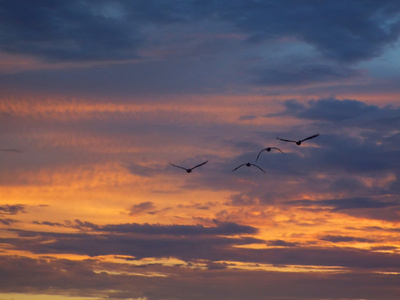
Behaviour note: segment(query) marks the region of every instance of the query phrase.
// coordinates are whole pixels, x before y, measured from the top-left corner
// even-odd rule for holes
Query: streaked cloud
[[[400,168],[399,68],[400,6],[396,1],[309,1],[205,0],[69,1],[44,1],[32,3],[24,1],[0,1],[0,228],[0,298],[8,299],[43,294],[56,297],[141,300],[178,299],[271,299],[397,299],[399,294]],[[267,147],[277,147],[283,151],[263,152],[256,163],[267,172],[251,168],[232,169],[244,163],[255,163],[258,153]],[[207,160],[208,164],[189,174],[170,165],[194,166]],[[299,140],[320,133],[317,137],[298,145],[277,139]]]

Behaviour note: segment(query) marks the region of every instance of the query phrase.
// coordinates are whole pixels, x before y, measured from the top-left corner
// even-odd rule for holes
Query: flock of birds
[[[319,134],[316,134],[300,140],[294,140],[284,139],[277,137],[277,139],[286,142],[290,142],[294,143],[299,146],[305,141],[311,139],[315,138],[319,136]],[[195,166],[191,168],[187,168],[174,164],[170,163],[170,165],[184,170],[188,173],[191,173],[194,169],[204,165],[208,162],[208,160]],[[250,167],[253,166],[259,169],[260,171],[265,172],[262,168],[257,165],[253,163],[248,162],[240,165],[233,169],[232,171],[235,171],[240,168],[244,166]],[[285,153],[280,149],[276,147],[266,147],[259,152],[257,156],[256,161],[257,162],[262,152],[266,151],[269,152],[274,149],[279,151],[283,154]]]

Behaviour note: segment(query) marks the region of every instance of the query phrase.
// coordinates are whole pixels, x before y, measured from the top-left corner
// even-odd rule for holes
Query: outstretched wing
[[[266,148],[262,150],[258,153],[256,160],[257,161],[258,161],[260,154],[264,151],[268,149]]]
[[[234,171],[247,164],[242,164],[240,165],[231,171]]]
[[[296,141],[292,140],[284,139],[277,137],[277,139],[283,141],[288,142],[292,142],[296,143]]]
[[[170,163],[170,165],[171,165],[178,168],[186,170],[188,170],[188,169],[174,164]]]
[[[279,151],[283,154],[285,153],[282,151],[280,151],[282,150],[276,147],[270,147],[271,149],[275,149]]]
[[[313,135],[302,140],[301,141],[301,142],[314,138],[319,136],[319,134],[314,134],[316,135]]]
[[[265,173],[265,170],[264,170],[260,167],[254,164],[250,164],[256,167],[261,170],[261,171]]]
[[[200,164],[195,166],[196,167],[191,168],[192,170],[205,164],[209,161],[208,160]]]

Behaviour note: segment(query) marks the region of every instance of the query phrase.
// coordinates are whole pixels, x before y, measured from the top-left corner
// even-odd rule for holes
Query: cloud
[[[300,207],[326,207],[330,208],[331,212],[341,213],[353,216],[354,217],[381,220],[392,222],[400,222],[400,204],[395,200],[388,200],[384,197],[380,198],[368,197],[355,197],[353,198],[330,199],[322,200],[297,200],[284,202],[286,203],[283,204]]]
[[[7,225],[8,226],[13,224],[19,222],[19,221],[13,219],[7,218],[0,218],[0,223],[4,225]]]
[[[98,3],[98,5],[94,5],[88,1],[72,1],[67,4],[61,1],[43,1],[34,4],[21,1],[10,2],[2,1],[0,15],[2,22],[0,33],[0,50],[11,53],[32,55],[48,61],[74,61],[97,60],[113,60],[130,59],[137,57],[136,50],[140,42],[138,27],[128,22],[121,17],[116,15],[113,17],[105,12],[107,2]],[[21,18],[25,22],[20,22]]]
[[[333,243],[354,242],[367,243],[372,243],[377,242],[372,239],[362,238],[349,236],[335,235],[327,235],[320,238],[320,239],[325,241],[329,241]]]
[[[144,202],[134,205],[129,209],[129,213],[127,213],[131,216],[147,212],[150,210],[154,210],[155,208],[152,202],[148,201],[146,202]]]
[[[66,221],[64,223],[44,222],[34,221],[34,224],[58,227],[76,228],[77,229],[113,233],[156,235],[192,236],[199,235],[228,235],[253,234],[257,233],[257,229],[253,227],[245,225],[241,225],[231,222],[222,222],[215,220],[212,222],[216,225],[207,227],[202,225],[173,225],[151,224],[146,223],[144,224],[133,223],[117,224],[99,225],[86,221],[74,220],[74,222]],[[145,207],[152,206],[152,202],[144,202],[144,204],[138,206]]]
[[[326,99],[310,100],[305,104],[303,104],[293,99],[285,101],[283,104],[285,108],[281,113],[266,115],[266,117],[284,115],[290,115],[302,119],[335,123],[335,126],[367,127],[373,129],[394,129],[400,125],[400,119],[397,117],[400,113],[400,109],[391,106],[381,107],[370,105],[358,100],[346,99],[341,100],[333,98],[324,98]]]
[[[240,269],[233,270],[228,267],[236,267],[232,264],[206,261],[206,268],[198,268],[194,270],[191,265],[182,267],[178,266],[165,266],[157,264],[142,266],[129,265],[128,269],[122,264],[98,261],[94,259],[77,261],[44,257],[39,259],[17,256],[0,256],[0,285],[3,292],[8,293],[23,293],[36,294],[59,295],[88,298],[92,296],[101,299],[165,299],[166,295],[177,300],[192,299],[196,300],[207,299],[212,300],[225,299],[240,300],[244,297],[256,300],[264,299],[267,290],[269,299],[322,299],[329,295],[333,295],[334,299],[364,298],[374,300],[380,299],[395,300],[398,292],[398,284],[395,275],[381,274],[354,271],[344,273],[339,270],[332,272],[274,272],[257,269],[256,271]],[[150,276],[157,273],[163,276]]]
[[[326,3],[315,1],[304,2],[292,1],[281,2],[265,1],[251,2],[242,0],[238,0],[222,5],[219,14],[222,19],[232,23],[245,32],[249,34],[249,41],[260,41],[268,39],[276,39],[282,37],[290,37],[304,41],[314,46],[327,58],[343,62],[353,62],[371,58],[379,55],[385,46],[396,41],[399,35],[399,21],[395,17],[400,8],[394,1],[371,2],[367,4],[361,1],[354,1],[350,4],[344,0]]]
[[[258,230],[250,226],[242,225],[233,223],[215,222],[217,226],[211,227],[206,227],[202,225],[171,225],[149,224],[128,224],[106,225],[99,227],[99,231],[126,233],[135,233],[157,235],[175,235],[182,236],[205,235],[227,235],[250,234],[254,234]]]
[[[286,247],[295,247],[299,245],[297,243],[287,242],[283,240],[271,240],[266,242],[268,246]]]
[[[249,237],[230,237],[199,235],[183,236],[176,236],[145,234],[140,235],[107,233],[100,234],[72,233],[32,232],[27,231],[13,230],[13,232],[18,234],[20,238],[1,238],[0,242],[7,244],[14,249],[27,251],[38,254],[48,254],[67,253],[94,257],[102,255],[123,255],[133,257],[137,259],[170,257],[179,259],[188,262],[196,260],[222,261],[288,265],[296,265],[331,266],[382,270],[387,269],[400,269],[400,264],[394,258],[399,254],[373,252],[366,250],[347,248],[335,248],[303,247],[284,241],[272,241],[274,248],[262,249],[253,249],[238,247],[253,244],[264,244],[265,241]]]
[[[131,162],[127,167],[130,173],[137,175],[143,176],[145,177],[149,177],[153,176],[159,172],[161,168],[152,167],[144,166]]]
[[[14,148],[3,148],[1,149],[0,150],[0,151],[7,152],[17,153],[21,153],[22,151],[18,149]]]
[[[253,83],[260,85],[275,86],[298,85],[303,85],[312,83],[331,82],[339,81],[361,75],[361,72],[344,67],[324,65],[321,64],[293,66],[286,66],[284,62],[279,68],[273,69],[267,67],[261,70],[253,70],[254,75],[258,77]]]
[[[396,207],[400,206],[400,203],[397,201],[384,200],[378,199],[374,199],[371,197],[357,197],[353,198],[331,199],[312,201],[314,200],[302,200],[288,201],[284,203],[291,205],[308,206],[325,206],[332,207],[334,211],[344,210],[349,209],[370,209],[392,207]]]
[[[0,205],[0,215],[15,215],[19,213],[24,213],[25,211],[25,205],[19,204],[15,204],[17,205]]]
[[[145,225],[143,230],[133,233],[132,228],[116,228],[116,226],[107,226],[104,228],[110,232],[96,234],[82,233],[74,233],[68,234],[44,232],[34,232],[15,230],[11,230],[20,236],[20,238],[7,238],[0,239],[1,243],[8,244],[15,249],[23,249],[30,252],[40,254],[49,254],[66,253],[82,255],[86,255],[94,257],[102,255],[123,255],[132,256],[138,258],[151,258],[172,257],[187,261],[195,259],[201,259],[214,260],[221,256],[226,250],[235,246],[239,246],[251,244],[264,243],[259,239],[248,237],[224,237],[226,230],[207,231],[200,228],[186,228],[180,229],[182,233],[174,229],[173,233],[164,228],[154,230],[154,228],[147,229]],[[232,231],[228,228],[228,233]]]
[[[266,115],[266,117],[284,115],[291,115],[299,118],[316,120],[333,121],[341,121],[356,118],[363,114],[371,112],[375,113],[380,109],[376,106],[372,105],[368,105],[361,101],[345,99],[346,100],[342,100],[331,98],[327,98],[327,99],[311,100],[307,102],[307,106],[294,99],[287,100],[283,103],[285,110],[276,114]]]
[[[148,42],[149,37],[143,28],[162,28],[168,25],[179,25],[187,27],[201,20],[212,20],[233,25],[237,30],[248,35],[248,41],[256,42],[287,37],[297,39],[313,45],[321,54],[330,59],[346,62],[351,62],[368,59],[379,55],[385,46],[396,41],[399,35],[399,22],[395,17],[400,8],[395,1],[364,2],[360,1],[339,1],[324,3],[313,1],[302,3],[293,0],[284,2],[235,0],[236,1],[206,1],[202,2],[178,0],[172,1],[150,0],[129,2],[123,1],[103,1],[94,3],[90,1],[71,1],[67,4],[61,1],[43,1],[33,4],[17,1],[3,1],[0,16],[2,23],[0,31],[0,49],[5,52],[33,55],[49,61],[121,60],[127,60],[138,57],[138,49]]]

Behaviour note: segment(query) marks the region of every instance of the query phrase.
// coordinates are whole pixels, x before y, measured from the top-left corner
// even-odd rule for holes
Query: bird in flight
[[[264,151],[270,152],[272,149],[275,149],[279,151],[283,154],[285,154],[281,151],[282,150],[276,147],[268,147],[264,149],[259,152],[257,157],[256,161],[258,161],[260,154]]]
[[[278,137],[276,138],[282,141],[289,142],[293,142],[297,144],[297,145],[301,145],[301,143],[305,141],[319,136],[319,134],[314,134],[316,135],[313,135],[304,139],[296,141],[294,140],[283,139]]]
[[[191,168],[186,168],[170,163],[170,165],[171,165],[178,168],[186,170],[187,173],[191,173],[193,170],[194,169],[203,165],[207,163],[208,161],[208,160]]]
[[[240,165],[231,171],[234,171],[238,169],[243,166],[248,166],[246,167],[254,166],[256,167],[263,172],[265,172],[263,169],[256,165],[249,162],[247,163],[245,163]]]

